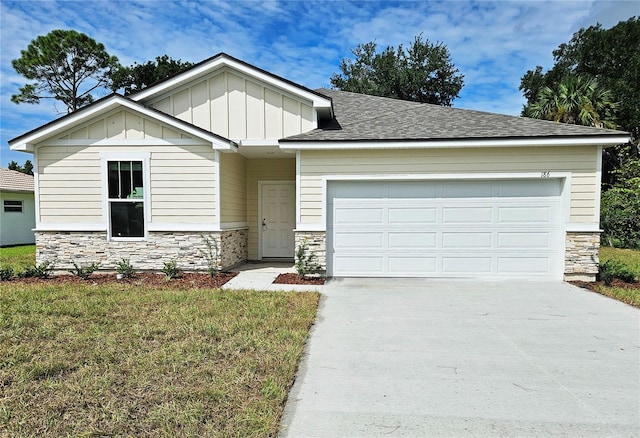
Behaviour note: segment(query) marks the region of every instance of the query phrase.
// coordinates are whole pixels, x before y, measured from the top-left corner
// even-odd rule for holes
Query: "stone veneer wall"
[[[247,230],[229,230],[229,231],[205,233],[193,232],[150,232],[145,241],[107,241],[105,232],[62,232],[36,231],[36,260],[38,264],[44,261],[54,261],[56,271],[63,271],[73,268],[73,261],[79,265],[86,265],[97,262],[102,270],[114,270],[117,263],[124,258],[128,259],[136,270],[160,271],[166,262],[176,260],[179,268],[185,271],[206,271],[208,264],[207,258],[201,254],[208,251],[203,236],[208,236],[215,241],[219,249],[217,259],[222,269],[227,269],[247,259]]]
[[[295,231],[295,244],[296,254],[299,247],[307,238],[308,252],[315,254],[316,258],[312,261],[319,266],[322,274],[326,273],[326,232],[322,231]]]
[[[600,236],[600,232],[567,232],[566,237],[565,260],[565,279],[572,280],[595,281],[599,268],[599,256]]]

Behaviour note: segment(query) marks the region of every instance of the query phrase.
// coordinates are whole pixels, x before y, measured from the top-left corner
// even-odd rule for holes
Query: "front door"
[[[290,182],[274,183],[262,183],[261,206],[261,224],[262,258],[294,258],[294,234],[293,230],[295,226],[295,182]]]

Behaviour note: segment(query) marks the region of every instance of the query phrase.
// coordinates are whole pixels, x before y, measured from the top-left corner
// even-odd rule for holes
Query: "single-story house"
[[[36,241],[34,232],[35,224],[34,176],[3,168],[0,168],[0,247],[19,245],[32,244]]]
[[[293,259],[296,248],[306,244],[328,276],[381,276],[594,279],[598,266],[600,181],[602,148],[629,141],[629,133],[376,97],[326,89],[312,90],[222,53],[126,98],[116,93],[9,141],[11,149],[34,154],[37,260],[55,260],[58,267],[94,262],[111,269],[122,258],[129,258],[136,269],[161,270],[163,263],[174,259],[182,269],[206,269],[206,235],[216,243],[218,262],[226,269],[246,260]]]

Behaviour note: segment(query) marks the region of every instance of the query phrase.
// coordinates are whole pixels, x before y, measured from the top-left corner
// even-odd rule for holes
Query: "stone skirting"
[[[326,273],[326,231],[295,231],[295,242],[296,254],[300,245],[304,244],[305,240],[308,247],[308,252],[315,254],[316,258],[312,261],[319,266],[322,274]]]
[[[566,232],[565,262],[565,268],[564,275],[566,280],[595,281],[599,268],[599,256],[600,236],[600,232]]]
[[[216,258],[215,249],[211,252],[222,270],[228,269],[247,259],[247,229],[206,233],[192,232],[150,232],[144,241],[107,241],[105,232],[64,232],[36,231],[36,263],[47,261],[54,261],[56,271],[64,271],[73,268],[73,262],[81,266],[85,266],[95,262],[99,263],[101,270],[114,271],[117,263],[124,258],[129,260],[134,269],[144,271],[159,271],[164,267],[164,263],[175,260],[182,271],[206,271],[209,265],[208,258],[209,250],[206,243],[205,236],[219,249]]]

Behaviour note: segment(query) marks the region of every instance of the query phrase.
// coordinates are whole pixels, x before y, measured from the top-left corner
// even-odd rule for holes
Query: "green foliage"
[[[601,199],[601,225],[603,229],[602,242],[612,246],[631,248],[640,248],[640,159],[634,159],[627,155],[621,167],[613,172],[613,187],[603,192]]]
[[[122,258],[122,260],[117,263],[116,266],[116,272],[121,275],[122,275],[123,278],[132,278],[135,273],[135,270],[129,259]]]
[[[12,267],[10,266],[6,266],[4,267],[0,267],[0,281],[7,281],[12,279],[14,275],[14,271]]]
[[[361,44],[351,51],[356,60],[342,59],[340,66],[341,73],[334,73],[330,79],[332,86],[340,90],[399,99],[448,106],[457,98],[464,83],[462,75],[452,62],[448,49],[443,43],[432,44],[420,34],[414,40],[411,46],[406,50],[401,44],[396,48],[389,46],[380,53],[376,52],[377,46],[375,42]]]
[[[203,234],[202,238],[207,250],[199,249],[199,253],[207,260],[207,271],[213,278],[220,270],[220,265],[218,261],[218,257],[219,251],[217,240],[210,236],[204,236]]]
[[[626,21],[622,21],[609,29],[603,29],[600,24],[581,29],[575,33],[569,42],[561,44],[553,53],[555,64],[544,74],[540,65],[534,70],[528,70],[521,79],[520,89],[528,101],[523,110],[523,115],[527,115],[528,107],[537,100],[541,90],[548,87],[554,90],[564,77],[572,75],[594,80],[603,88],[611,92],[611,100],[618,103],[615,113],[616,124],[621,128],[632,133],[636,144],[640,136],[640,79],[640,19],[635,16]]]
[[[99,263],[92,263],[86,266],[79,265],[74,262],[73,261],[74,269],[69,270],[69,272],[79,277],[84,280],[86,280],[90,277],[92,273],[99,269],[100,265]]]
[[[51,274],[55,268],[54,262],[44,261],[44,262],[30,266],[26,267],[23,271],[18,274],[18,277],[23,278],[28,278],[33,277],[45,279],[50,277]]]
[[[601,280],[607,285],[611,285],[614,279],[619,279],[627,283],[635,283],[635,274],[632,269],[622,262],[618,260],[610,260],[600,265],[599,274]]]
[[[157,82],[175,75],[192,66],[191,62],[183,62],[180,60],[175,60],[165,55],[156,57],[155,61],[148,61],[143,64],[135,63],[128,67],[121,66],[111,74],[112,83],[111,87],[113,91],[124,89],[124,94],[127,95],[140,91]]]
[[[33,82],[25,85],[19,89],[19,93],[11,97],[12,102],[38,104],[42,98],[52,98],[64,104],[68,113],[94,101],[92,91],[102,87],[108,88],[111,84],[110,73],[119,66],[117,58],[109,55],[102,44],[97,42],[85,34],[72,30],[54,30],[31,41],[26,50],[21,50],[21,57],[12,61],[12,65],[16,72]]]
[[[296,256],[295,267],[297,272],[300,277],[304,277],[310,274],[316,273],[320,271],[320,267],[315,262],[316,254],[310,251],[308,244],[308,240],[305,238],[300,245],[296,248]]]
[[[8,169],[16,171],[30,175],[33,175],[33,165],[31,161],[30,160],[26,160],[23,166],[20,166],[16,161],[12,160],[8,165]]]
[[[170,280],[171,279],[177,278],[180,276],[181,272],[177,265],[177,261],[173,260],[172,260],[168,262],[164,262],[164,266],[162,270],[161,270],[164,274],[166,278],[166,279]]]

